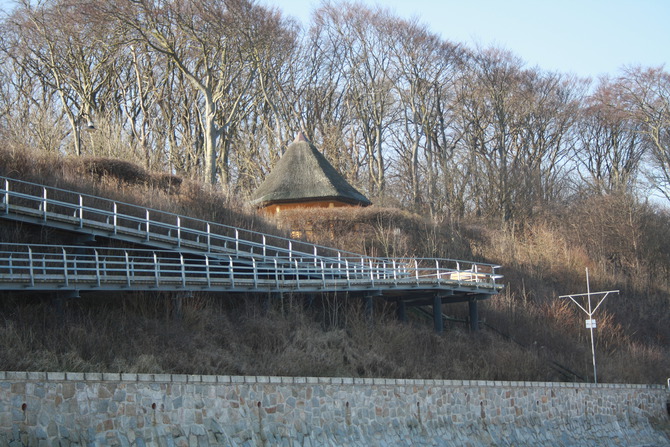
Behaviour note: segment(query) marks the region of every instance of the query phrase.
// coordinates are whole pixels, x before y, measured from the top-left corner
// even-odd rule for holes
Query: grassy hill
[[[586,292],[585,269],[589,268],[592,291],[619,289],[622,293],[609,297],[595,315],[599,382],[663,383],[670,368],[670,215],[627,196],[594,196],[540,212],[532,220],[501,229],[500,224],[478,220],[444,223],[392,208],[341,209],[283,213],[279,222],[255,214],[240,201],[195,182],[112,159],[62,157],[20,148],[0,150],[0,174],[134,203],[260,231],[287,234],[293,229],[320,243],[374,255],[435,256],[500,263],[506,290],[481,306],[482,330],[471,334],[464,323],[468,306],[447,305],[444,312],[451,316],[443,336],[433,333],[431,320],[412,313],[410,325],[396,322],[393,308],[377,303],[372,325],[363,315],[361,302],[344,294],[329,294],[310,301],[294,295],[269,301],[265,296],[232,297],[219,294],[198,293],[188,297],[161,293],[147,293],[105,297],[84,295],[58,306],[51,296],[0,292],[0,370],[97,371],[168,373],[514,380],[591,380],[592,371],[589,335],[584,326],[585,315],[558,295]],[[0,221],[0,241],[47,243],[59,238],[52,231]]]

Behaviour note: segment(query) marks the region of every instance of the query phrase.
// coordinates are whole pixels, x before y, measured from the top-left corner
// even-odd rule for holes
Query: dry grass
[[[584,268],[590,268],[592,290],[621,289],[621,295],[610,297],[598,312],[597,353],[600,382],[660,383],[670,369],[670,241],[670,216],[625,198],[591,198],[563,210],[555,210],[519,229],[501,231],[485,222],[461,222],[458,226],[437,224],[404,211],[386,208],[346,209],[283,212],[279,230],[272,220],[252,214],[233,198],[200,184],[167,174],[151,172],[126,162],[102,158],[68,158],[16,147],[0,150],[0,174],[228,224],[282,235],[297,228],[314,241],[346,250],[384,256],[436,256],[500,263],[507,287],[502,294],[486,302],[479,313],[487,321],[482,332],[471,334],[463,323],[449,322],[444,336],[431,331],[431,321],[413,314],[409,325],[396,322],[393,308],[382,302],[376,303],[374,325],[363,316],[360,299],[344,295],[319,297],[309,302],[296,295],[280,298],[195,295],[184,299],[180,314],[173,295],[88,296],[66,301],[59,314],[51,296],[3,293],[0,302],[0,369],[223,374],[520,380],[574,380],[557,363],[584,377],[592,377],[590,344],[582,313],[571,303],[557,300],[558,295],[585,291]],[[59,236],[50,231],[0,223],[0,241],[48,242]],[[467,305],[448,305],[445,311],[456,320],[466,318]]]

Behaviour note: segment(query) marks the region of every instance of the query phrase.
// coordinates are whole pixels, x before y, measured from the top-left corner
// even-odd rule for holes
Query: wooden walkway
[[[441,304],[452,302],[470,302],[471,326],[476,329],[477,301],[491,297],[502,289],[496,265],[449,259],[403,258],[379,258],[346,252],[301,241],[270,235],[57,188],[0,177],[0,219],[38,225],[71,233],[83,245],[32,245],[5,243],[0,246],[0,290],[71,293],[157,290],[166,291],[205,291],[221,293],[345,293],[366,298],[369,305],[374,298],[397,302],[399,318],[404,318],[407,306],[432,306],[437,331],[442,329]],[[133,249],[103,248],[100,243],[104,240],[138,247]]]

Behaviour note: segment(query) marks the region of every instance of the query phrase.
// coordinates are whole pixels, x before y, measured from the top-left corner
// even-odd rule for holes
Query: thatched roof
[[[260,207],[267,206],[277,203],[289,203],[328,200],[334,200],[354,205],[367,206],[371,204],[369,200],[346,181],[319,151],[305,138],[303,134],[299,133],[264,181],[254,193],[251,198],[251,204]]]

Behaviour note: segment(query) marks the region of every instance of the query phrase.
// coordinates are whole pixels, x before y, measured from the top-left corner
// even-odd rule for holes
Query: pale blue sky
[[[415,17],[446,39],[473,47],[477,44],[487,47],[493,45],[507,49],[519,56],[530,66],[538,66],[546,70],[572,73],[585,77],[597,77],[603,74],[615,75],[623,65],[663,66],[670,71],[668,63],[670,52],[670,0],[385,0],[381,2],[374,0],[363,0],[364,4],[373,5],[382,4],[398,16],[408,18]],[[275,7],[307,24],[312,10],[320,4],[320,0],[258,0],[262,4]]]

